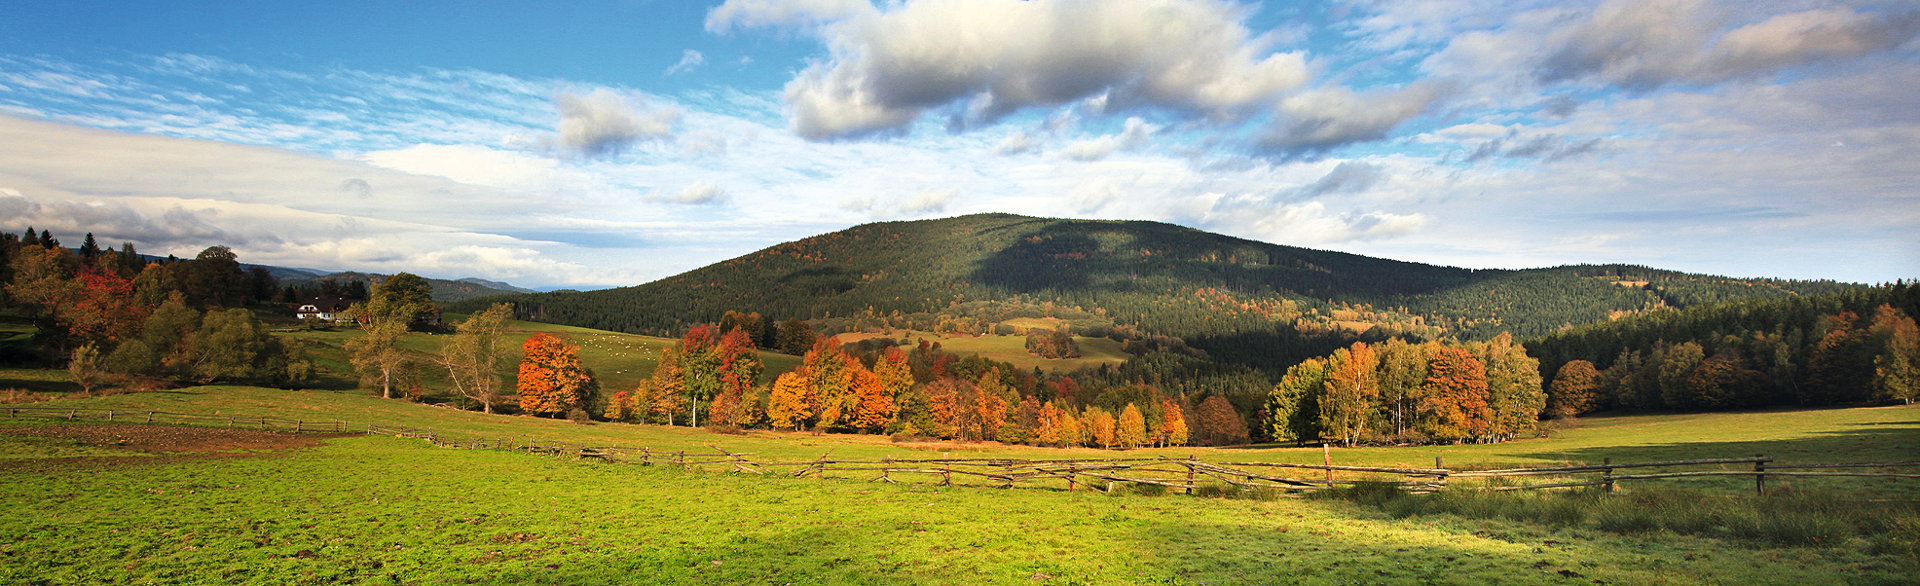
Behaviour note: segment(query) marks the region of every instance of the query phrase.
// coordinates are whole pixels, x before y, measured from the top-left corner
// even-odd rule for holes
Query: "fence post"
[[[1074,492],[1077,488],[1076,477],[1077,479],[1077,462],[1071,458],[1068,462],[1068,474],[1067,479],[1069,492]]]
[[[1194,495],[1195,456],[1190,454],[1185,464],[1187,469],[1186,476],[1186,485],[1184,490],[1187,495]]]
[[[296,424],[293,431],[298,433],[303,431],[303,420],[296,420]]]
[[[77,409],[71,409],[69,416],[69,420],[73,420],[77,418]]]
[[[1756,495],[1764,495],[1765,465],[1766,457],[1762,454],[1757,454],[1754,465],[1755,477],[1755,485]]]
[[[1334,485],[1334,473],[1331,467],[1332,465],[1330,451],[1330,444],[1323,441],[1323,459],[1326,466],[1328,467],[1325,472],[1326,484],[1331,489]]]
[[[1604,468],[1602,481],[1604,490],[1609,493],[1615,492],[1616,488],[1613,476],[1613,469],[1611,466],[1611,458],[1603,458],[1603,464]]]

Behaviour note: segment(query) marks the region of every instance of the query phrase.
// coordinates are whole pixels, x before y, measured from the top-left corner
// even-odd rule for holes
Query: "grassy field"
[[[114,448],[0,433],[0,543],[0,581],[11,583],[187,582],[890,583],[1530,583],[1903,583],[1920,570],[1914,551],[1897,545],[1920,540],[1920,524],[1895,525],[1895,538],[1829,531],[1830,541],[1786,545],[1644,525],[1612,526],[1602,510],[1583,522],[1555,522],[1499,512],[1560,510],[1511,502],[1493,507],[1470,500],[1413,506],[1320,499],[1260,500],[931,486],[926,479],[888,486],[855,478],[791,479],[564,460],[509,452],[439,449],[417,440],[374,436],[329,439],[322,447],[214,458],[114,457]],[[1920,454],[1920,407],[1596,418],[1544,438],[1495,445],[1335,450],[1338,463],[1422,464],[1439,455],[1456,467],[1765,453],[1806,460],[1916,459]],[[557,420],[480,414],[370,397],[364,392],[218,386],[49,401],[37,405],[260,414],[425,426],[460,435],[533,438],[694,450],[717,446],[763,458],[962,456],[1099,457],[1109,452],[972,444],[896,444],[883,437],[760,432],[734,436],[684,428],[619,424],[579,425]],[[1206,458],[1315,462],[1320,450],[1258,446],[1135,451]],[[1667,498],[1671,489],[1630,485],[1618,499]],[[1777,506],[1724,489],[1701,497],[1754,503],[1735,510]],[[1911,502],[1915,487],[1890,487]],[[12,420],[5,427],[52,423]]]
[[[1075,359],[1048,359],[1037,356],[1026,350],[1026,338],[1022,336],[951,336],[930,332],[907,330],[898,330],[888,334],[860,333],[841,334],[837,336],[843,343],[873,338],[888,337],[913,345],[922,339],[941,344],[944,350],[961,355],[978,355],[988,359],[1011,364],[1020,369],[1029,370],[1037,367],[1046,372],[1069,372],[1089,368],[1096,368],[1103,364],[1117,366],[1128,358],[1119,342],[1106,338],[1073,337],[1083,356]]]
[[[11,512],[0,521],[0,580],[9,583],[198,582],[343,583],[883,583],[1096,584],[1119,583],[1701,583],[1900,583],[1917,567],[1897,555],[1871,553],[1852,543],[1788,549],[1661,533],[1626,534],[1441,514],[1397,518],[1367,506],[1334,501],[1268,501],[878,485],[855,481],[771,478],[568,461],[513,453],[436,449],[415,440],[365,436],[329,440],[325,446],[268,456],[156,462],[145,459],[79,464],[14,459],[0,474],[0,504]]]

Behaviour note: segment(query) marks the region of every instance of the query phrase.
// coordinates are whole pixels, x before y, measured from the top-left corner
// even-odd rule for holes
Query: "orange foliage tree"
[[[564,414],[570,409],[582,406],[593,386],[593,379],[579,360],[577,346],[569,345],[551,334],[540,333],[532,336],[523,344],[524,358],[518,369],[518,391],[520,408],[527,413],[546,415]]]
[[[1159,427],[1160,435],[1157,440],[1167,446],[1176,446],[1185,445],[1190,439],[1191,433],[1186,421],[1184,412],[1178,402],[1169,399],[1162,402],[1162,421]]]
[[[1125,448],[1139,447],[1147,442],[1144,416],[1136,405],[1129,403],[1117,419],[1115,425],[1114,441],[1116,445]]]
[[[1489,389],[1483,364],[1466,348],[1443,348],[1435,351],[1429,365],[1429,374],[1424,384],[1420,407],[1425,432],[1436,440],[1456,442],[1485,435],[1492,429],[1492,413],[1488,401]]]
[[[778,375],[768,395],[767,414],[770,424],[776,429],[792,429],[807,426],[814,416],[812,405],[816,402],[811,399],[805,376],[796,370]]]

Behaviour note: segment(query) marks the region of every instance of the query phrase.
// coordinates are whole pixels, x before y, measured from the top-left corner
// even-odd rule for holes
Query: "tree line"
[[[1494,442],[1518,438],[1534,430],[1547,402],[1537,361],[1504,333],[1490,341],[1461,344],[1409,342],[1395,337],[1382,344],[1355,343],[1326,357],[1310,359],[1291,367],[1267,396],[1266,421],[1273,441],[1305,442],[1319,440],[1347,445]]]
[[[1637,409],[1712,410],[1772,406],[1911,402],[1920,397],[1920,331],[1912,317],[1920,312],[1920,289],[1906,282],[1841,293],[1656,312],[1553,334],[1529,343],[1542,357],[1543,373],[1550,374],[1554,413],[1571,414],[1614,408]]]
[[[8,349],[12,361],[43,361],[66,365],[87,393],[110,377],[136,384],[236,382],[288,386],[311,378],[315,366],[271,334],[245,304],[267,299],[274,293],[273,278],[262,269],[243,270],[231,248],[210,246],[190,260],[149,260],[127,242],[118,249],[100,248],[90,232],[78,249],[64,248],[49,232],[28,230],[22,235],[0,234],[0,287],[10,312],[36,326],[29,347]]]

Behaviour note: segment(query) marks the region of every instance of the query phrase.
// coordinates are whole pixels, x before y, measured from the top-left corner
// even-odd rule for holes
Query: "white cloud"
[[[1545,81],[1563,81],[1591,77],[1622,87],[1644,90],[1675,83],[1706,85],[1828,61],[1857,57],[1898,47],[1920,33],[1920,16],[1914,13],[1872,14],[1846,9],[1820,9],[1775,15],[1763,21],[1719,32],[1728,16],[1703,0],[1611,0],[1595,10],[1591,18],[1557,34],[1537,74]]]
[[[1102,159],[1117,151],[1132,149],[1138,147],[1159,130],[1159,126],[1148,123],[1137,117],[1130,117],[1126,121],[1121,133],[1070,142],[1062,151],[1069,158],[1079,161],[1094,161]]]
[[[969,119],[985,122],[1030,107],[1052,107],[1102,95],[1108,110],[1153,107],[1197,117],[1237,118],[1282,93],[1299,87],[1308,78],[1304,59],[1300,53],[1273,53],[1270,39],[1254,35],[1243,24],[1243,8],[1214,0],[1157,0],[1133,2],[1096,2],[1081,0],[921,0],[890,6],[888,11],[851,16],[818,29],[832,57],[801,72],[785,87],[795,133],[816,140],[901,132],[927,110],[965,103]]]
[[[699,51],[691,49],[683,50],[681,59],[663,71],[663,75],[667,76],[671,76],[691,71],[697,68],[705,63],[705,56]]]
[[[728,34],[734,27],[749,28],[763,27],[789,29],[815,26],[873,12],[873,6],[865,0],[728,0],[721,5],[710,10],[705,19],[705,30],[718,34]]]
[[[677,192],[669,193],[654,192],[647,195],[648,200],[668,203],[694,205],[700,205],[725,201],[728,196],[726,190],[712,183],[698,182],[684,187]]]
[[[1300,157],[1320,154],[1345,145],[1382,139],[1403,122],[1422,114],[1442,96],[1440,86],[1422,83],[1393,91],[1379,91],[1358,95],[1342,86],[1322,89],[1286,98],[1278,106],[1279,120],[1258,140],[1261,149],[1287,157]]]
[[[1012,155],[1025,153],[1038,148],[1037,140],[1026,131],[1017,131],[1009,135],[994,148],[993,153],[999,155]]]
[[[557,129],[559,145],[567,151],[588,157],[596,157],[618,154],[636,141],[669,137],[682,114],[677,108],[653,108],[643,112],[638,110],[620,93],[601,87],[585,94],[563,92],[556,96],[555,103],[561,118]]]

